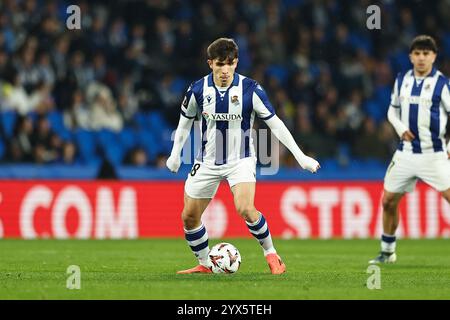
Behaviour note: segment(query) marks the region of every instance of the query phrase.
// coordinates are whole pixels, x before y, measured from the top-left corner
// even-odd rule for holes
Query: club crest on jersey
[[[231,103],[235,104],[239,104],[238,97],[239,96],[234,95],[236,96],[232,96],[231,99]]]
[[[242,115],[238,114],[220,113],[212,113],[202,112],[202,114],[205,119],[205,120],[222,121],[241,121],[242,119]]]
[[[425,87],[425,90],[429,90],[431,86],[429,85],[431,84],[427,84]]]

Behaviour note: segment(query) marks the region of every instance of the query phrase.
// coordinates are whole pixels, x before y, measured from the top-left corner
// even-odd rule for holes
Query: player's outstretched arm
[[[173,147],[170,155],[166,162],[166,166],[168,167],[171,172],[177,172],[181,164],[181,152],[184,145],[190,133],[192,125],[194,120],[181,115],[175,134]]]
[[[268,126],[280,142],[282,142],[289,150],[293,154],[295,158],[302,168],[314,173],[320,168],[320,164],[314,159],[305,155],[298,146],[291,134],[283,122],[275,115],[269,119],[265,121]]]

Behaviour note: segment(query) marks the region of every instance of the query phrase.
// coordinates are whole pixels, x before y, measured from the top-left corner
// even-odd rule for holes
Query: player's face
[[[412,64],[413,64],[415,72],[419,74],[420,75],[424,75],[428,74],[431,70],[434,62],[436,58],[436,53],[430,50],[414,49],[410,54],[410,59]]]
[[[208,60],[208,63],[211,69],[212,69],[214,81],[216,85],[224,87],[225,86],[229,86],[233,80],[233,76],[237,65],[238,59],[236,58],[232,60],[220,61],[218,60],[220,59]]]

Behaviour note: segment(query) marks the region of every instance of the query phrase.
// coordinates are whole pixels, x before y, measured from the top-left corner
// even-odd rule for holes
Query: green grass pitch
[[[0,299],[188,299],[355,299],[450,299],[450,240],[399,240],[397,246],[398,264],[381,266],[381,289],[368,290],[366,283],[371,274],[367,273],[367,261],[375,256],[379,247],[379,240],[274,240],[278,251],[286,263],[288,273],[276,276],[271,275],[262,254],[262,250],[254,239],[223,239],[238,247],[242,256],[242,264],[238,273],[231,275],[176,275],[176,271],[195,266],[194,256],[183,239],[99,240],[19,240],[1,239],[0,244]],[[71,265],[79,265],[81,272],[81,289],[73,290],[66,289],[67,269]],[[222,241],[210,239],[210,246]]]

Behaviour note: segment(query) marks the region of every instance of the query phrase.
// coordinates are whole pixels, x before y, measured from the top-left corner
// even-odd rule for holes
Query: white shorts
[[[397,193],[413,192],[418,178],[437,190],[441,192],[450,188],[450,161],[445,152],[417,154],[405,153],[401,151],[396,151],[387,170],[384,181],[384,189],[390,192]]]
[[[246,157],[232,164],[226,164],[218,166],[204,163],[196,161],[191,170],[185,183],[185,192],[189,197],[198,199],[205,198],[213,198],[216,193],[221,181],[227,178],[230,188],[239,183],[246,182],[256,182],[256,158],[252,157]]]

